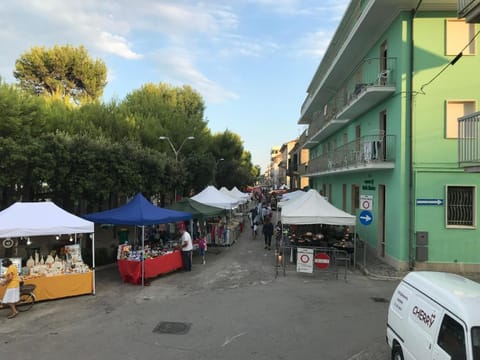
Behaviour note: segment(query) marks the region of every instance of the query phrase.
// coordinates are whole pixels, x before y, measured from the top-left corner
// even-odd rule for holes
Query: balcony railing
[[[480,0],[457,0],[457,8],[458,18],[465,18],[468,23],[476,23],[480,22]]]
[[[480,166],[480,112],[476,112],[459,118],[458,123],[458,161],[460,167]]]
[[[310,159],[307,166],[299,166],[299,174],[305,176],[312,176],[331,173],[361,171],[367,169],[388,169],[394,167],[395,153],[395,135],[368,135],[343,145],[328,153]]]
[[[364,61],[354,70],[349,78],[324,107],[314,112],[309,126],[308,137],[304,147],[310,148],[314,147],[320,141],[343,127],[351,121],[390,96],[396,91],[395,82],[396,58],[372,58]]]

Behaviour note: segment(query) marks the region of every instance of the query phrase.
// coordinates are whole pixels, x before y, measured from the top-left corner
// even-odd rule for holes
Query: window
[[[446,138],[458,138],[458,118],[476,111],[476,102],[472,100],[470,101],[454,100],[446,102],[446,123],[445,128],[446,134]]]
[[[440,328],[438,339],[438,345],[448,354],[449,354],[452,360],[466,360],[465,334],[464,330],[461,324],[449,316],[445,315]]]
[[[473,39],[475,32],[475,24],[471,24],[467,23],[463,20],[459,19],[446,19],[446,55],[450,55],[454,56],[463,51],[463,55],[475,55],[476,51],[475,45],[475,41],[470,41]],[[462,49],[468,44],[470,45],[463,50]]]
[[[447,227],[476,227],[475,219],[476,217],[475,210],[476,206],[475,202],[476,196],[476,188],[473,186],[447,186],[446,190],[447,194],[446,196],[447,200],[446,209],[447,212],[446,217],[446,223]]]
[[[354,214],[355,214],[357,208],[358,209],[360,205],[360,189],[358,185],[352,185],[351,192],[352,190],[352,196],[351,201],[352,199],[351,208],[351,213]]]
[[[471,332],[472,344],[473,356],[473,360],[480,360],[480,327],[472,327]]]

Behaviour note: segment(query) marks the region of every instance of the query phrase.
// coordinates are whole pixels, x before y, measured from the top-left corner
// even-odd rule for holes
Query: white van
[[[480,360],[480,284],[455,274],[439,272],[415,271],[406,275],[396,289],[389,304],[386,340],[391,349],[391,360],[447,360]]]

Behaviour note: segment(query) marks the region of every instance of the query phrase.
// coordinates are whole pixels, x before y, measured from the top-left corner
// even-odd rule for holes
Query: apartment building
[[[353,0],[349,5],[309,85],[298,123],[309,127],[299,139],[301,147],[309,151],[308,165],[298,167],[300,175],[308,177],[310,186],[324,193],[334,205],[357,216],[356,231],[372,253],[399,269],[466,271],[480,271],[480,239],[478,203],[479,173],[465,171],[459,160],[459,139],[472,140],[472,133],[465,137],[457,119],[476,113],[480,96],[480,83],[478,47],[478,25],[458,18],[456,1],[441,0]]]

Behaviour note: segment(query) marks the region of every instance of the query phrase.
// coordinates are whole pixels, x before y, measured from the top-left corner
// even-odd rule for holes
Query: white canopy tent
[[[278,207],[282,207],[287,204],[288,204],[289,201],[296,199],[301,196],[306,194],[306,192],[301,190],[297,190],[292,192],[283,194],[281,197],[280,201],[278,203]]]
[[[0,238],[13,237],[20,237],[50,235],[88,233],[94,233],[94,223],[74,215],[62,209],[52,202],[17,202],[0,212]]]
[[[248,201],[250,199],[251,195],[247,193],[242,192],[235,186],[230,190],[231,192],[231,193]]]
[[[95,295],[95,256],[94,223],[67,212],[52,202],[17,202],[0,212],[0,238],[37,236],[69,234],[92,233],[92,258],[93,280],[93,292]]]
[[[210,185],[203,190],[199,193],[191,198],[192,199],[199,202],[204,204],[221,208],[229,210],[235,209],[239,205],[239,201],[226,194],[223,193],[214,187],[215,186]]]
[[[281,218],[282,224],[295,224],[299,225],[306,224],[320,224],[356,226],[356,217],[337,208],[328,202],[324,197],[319,194],[317,190],[312,189],[283,205],[281,213]]]
[[[230,190],[229,191],[226,187],[222,187],[219,191],[231,197],[236,200],[239,204],[243,204],[247,202],[248,201],[244,198],[240,196],[235,194]]]

